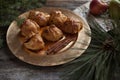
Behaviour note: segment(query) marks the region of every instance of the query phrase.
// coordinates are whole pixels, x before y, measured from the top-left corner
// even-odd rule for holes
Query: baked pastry
[[[49,24],[54,24],[58,27],[62,26],[66,20],[67,19],[67,15],[66,17],[61,11],[53,11],[52,13],[51,11]]]
[[[45,43],[43,41],[42,37],[38,34],[34,35],[31,39],[30,37],[30,40],[25,43],[24,42],[24,46],[28,49],[33,50],[39,50],[44,48],[45,47]]]
[[[74,19],[67,18],[67,19],[62,27],[59,28],[64,32],[73,34],[77,33],[81,30],[83,26],[82,22],[73,20]]]
[[[62,36],[63,38],[63,34],[61,30],[54,25],[52,25],[45,27],[45,28],[42,33],[42,37],[49,41],[56,41],[60,39]]]
[[[38,23],[39,26],[46,26],[48,22],[50,15],[49,14],[38,11],[32,10],[31,12],[30,10],[29,17],[28,18],[33,20]]]
[[[22,35],[27,39],[31,38],[33,36],[37,33],[38,33],[38,29],[40,28],[38,24],[34,21],[29,19],[26,19],[23,23],[20,28],[21,28],[21,35]]]

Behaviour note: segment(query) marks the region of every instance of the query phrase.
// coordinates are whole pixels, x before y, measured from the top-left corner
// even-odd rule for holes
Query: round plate
[[[20,29],[17,25],[16,21],[13,21],[9,27],[8,29],[6,39],[7,37],[7,43],[9,48],[14,55],[21,60],[25,62],[33,65],[42,66],[53,66],[63,64],[73,60],[81,55],[87,48],[88,47],[91,40],[91,37],[86,34],[86,32],[89,33],[87,32],[91,33],[91,31],[86,21],[81,17],[77,15],[73,12],[69,10],[65,9],[57,8],[51,8],[46,7],[37,9],[34,10],[38,10],[40,11],[49,13],[54,10],[60,10],[62,13],[71,18],[82,21],[83,25],[83,26],[82,30],[78,33],[78,37],[76,41],[72,47],[65,51],[59,54],[51,55],[44,55],[40,56],[42,55],[31,54],[27,53],[22,47],[22,44],[20,43],[18,35],[20,31]],[[29,14],[29,11],[24,13],[19,17],[26,18],[27,18]]]

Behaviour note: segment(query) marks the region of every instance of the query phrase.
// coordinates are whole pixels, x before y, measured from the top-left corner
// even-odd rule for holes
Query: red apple
[[[92,0],[90,4],[90,13],[94,15],[99,15],[105,12],[108,8],[108,4],[104,2],[103,2],[100,0]]]

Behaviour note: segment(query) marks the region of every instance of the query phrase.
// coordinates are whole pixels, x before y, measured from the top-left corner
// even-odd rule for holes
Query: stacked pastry
[[[66,34],[75,34],[79,32],[82,28],[83,27],[81,22],[79,21],[74,20],[70,18],[65,15],[60,11],[52,11],[50,14],[38,11],[33,10],[29,12],[29,16],[22,24],[20,28],[21,28],[21,32],[20,33],[25,39],[24,44],[23,44],[25,48],[27,48],[29,50],[36,51],[41,50],[45,48],[45,43],[46,45],[45,41],[56,42],[54,41],[58,41],[64,36],[64,32]]]

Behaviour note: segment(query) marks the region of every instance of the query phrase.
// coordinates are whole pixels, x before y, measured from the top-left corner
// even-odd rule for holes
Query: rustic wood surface
[[[7,48],[7,44],[6,47],[5,47],[1,49],[0,50],[0,80],[60,80],[59,76],[61,73],[63,68],[62,66],[50,67],[43,67],[33,66],[23,62],[19,60],[13,55],[12,54],[8,47]],[[90,0],[47,0],[47,2],[45,6],[50,7],[60,7],[70,9],[72,10],[76,8],[89,1]]]
[[[47,0],[46,6],[51,7],[58,7],[65,8],[73,10],[77,7],[78,7],[87,2],[91,0]]]

